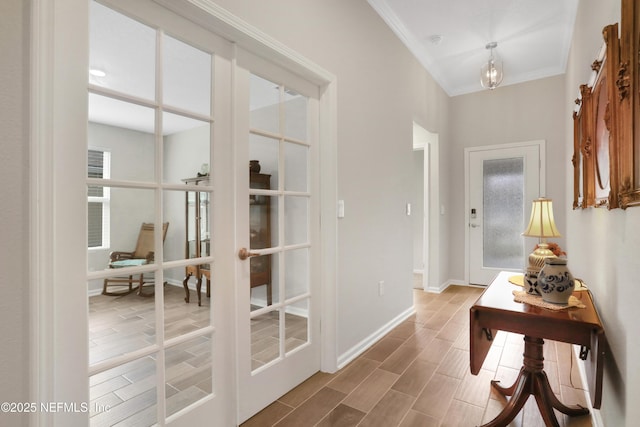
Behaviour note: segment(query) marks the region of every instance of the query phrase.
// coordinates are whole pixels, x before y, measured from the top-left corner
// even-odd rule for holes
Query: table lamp
[[[538,198],[533,201],[530,220],[526,229],[522,234],[526,236],[539,238],[539,242],[536,248],[528,257],[528,264],[524,278],[527,292],[533,294],[539,294],[537,287],[538,285],[537,280],[539,272],[543,266],[546,258],[553,258],[557,256],[549,249],[546,239],[550,237],[562,237],[555,225],[553,213],[552,200],[547,198]]]

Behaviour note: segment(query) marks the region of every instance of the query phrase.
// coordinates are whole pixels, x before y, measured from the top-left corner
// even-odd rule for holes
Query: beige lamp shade
[[[545,238],[552,237],[562,237],[557,228],[554,221],[552,202],[552,200],[547,198],[538,198],[533,201],[530,220],[526,230],[522,233],[525,236]]]
[[[555,224],[551,199],[545,198],[538,198],[533,201],[530,220],[526,229],[523,233],[524,236],[539,237],[539,243],[533,252],[528,256],[528,265],[524,277],[528,294],[540,295],[538,288],[538,275],[544,264],[546,258],[556,258],[546,242],[547,237],[562,237],[557,229]]]

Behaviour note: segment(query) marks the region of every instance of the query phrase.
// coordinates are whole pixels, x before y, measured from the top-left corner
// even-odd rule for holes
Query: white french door
[[[239,421],[244,421],[320,369],[319,262],[318,145],[318,87],[287,72],[242,53],[236,71],[237,142],[235,146],[236,158],[236,242],[238,251],[244,251],[237,259],[237,293]]]
[[[210,32],[149,1],[132,2],[115,0],[104,3],[90,1],[89,43],[88,128],[87,143],[90,153],[103,153],[103,163],[90,159],[87,186],[89,194],[88,227],[100,234],[89,249],[87,280],[88,293],[89,401],[89,425],[201,425],[210,420],[221,426],[235,423],[233,376],[228,353],[234,346],[234,330],[228,319],[233,318],[233,259],[223,251],[232,240],[227,211],[233,199],[228,177],[232,175],[230,140],[230,113],[231,49],[228,43]],[[187,272],[195,266],[210,272],[210,295],[201,306],[187,296],[196,281]],[[189,248],[195,243],[187,231],[196,225],[204,242],[197,252]],[[141,235],[142,223],[152,224],[154,237]],[[135,278],[135,283],[112,290],[119,281]],[[150,239],[154,242],[140,253],[141,239]],[[209,178],[194,184],[193,177]],[[194,206],[195,200],[202,200],[201,206]],[[196,189],[201,197],[192,197]]]
[[[522,271],[526,264],[525,239],[522,235],[530,212],[531,201],[544,193],[544,165],[541,161],[544,157],[544,141],[537,142],[465,149],[467,199],[465,216],[467,228],[467,260],[468,282],[474,284],[487,285],[500,270]]]
[[[37,314],[34,320],[35,360],[34,393],[40,401],[77,402],[81,411],[38,414],[40,425],[236,425],[321,368],[318,278],[328,274],[319,267],[319,88],[298,75],[287,71],[254,57],[212,32],[209,12],[216,13],[213,2],[206,11],[186,2],[155,0],[57,0],[54,4],[42,0],[34,10],[35,25],[34,122],[38,171],[35,184],[37,242]],[[152,247],[141,260],[112,264],[111,252],[134,251],[144,223],[152,224]],[[185,303],[186,291],[192,292],[196,281],[188,273],[194,265],[207,268],[211,277],[210,298],[203,294],[201,307],[194,295]],[[252,210],[267,206],[269,238],[261,243],[251,237],[256,230]],[[136,277],[132,293],[125,286],[123,295],[104,295],[104,279]],[[255,186],[248,170],[249,160],[260,160],[262,175],[270,175],[268,186]],[[193,259],[188,231],[205,222],[210,226],[197,229],[204,241]],[[268,286],[252,278],[253,264],[268,265]],[[309,74],[321,83],[332,77],[318,68]],[[237,252],[242,247],[261,256],[240,260]],[[323,196],[332,202],[336,196],[327,185]],[[328,215],[323,218],[326,230],[336,230]],[[336,166],[331,155],[324,157],[329,171]],[[324,354],[329,367],[336,357]],[[200,211],[195,223],[189,215]],[[326,264],[333,271],[329,253]]]

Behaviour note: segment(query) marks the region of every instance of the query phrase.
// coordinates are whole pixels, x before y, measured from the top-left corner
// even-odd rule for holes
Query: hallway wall
[[[28,47],[25,36],[28,30],[28,8],[22,0],[3,0],[0,4],[0,55],[3,59],[0,63],[0,137],[1,144],[0,159],[0,282],[2,293],[0,300],[0,335],[2,342],[0,349],[0,402],[25,402],[29,401],[29,287],[29,225],[28,182],[29,166],[27,100],[29,79],[28,62]],[[0,425],[27,426],[27,419],[19,414],[0,414]]]
[[[640,255],[640,208],[635,207],[625,210],[617,209],[610,211],[599,209],[571,210],[573,192],[573,170],[567,167],[565,177],[567,200],[565,207],[567,222],[566,234],[569,266],[574,275],[585,280],[593,295],[605,328],[611,351],[606,359],[601,415],[606,426],[636,426],[640,417],[640,407],[635,403],[640,392],[640,373],[637,368],[637,362],[640,358],[640,336],[637,325],[637,302],[640,298],[638,253]],[[587,82],[591,72],[590,65],[596,57],[603,43],[602,30],[604,26],[620,21],[621,13],[620,0],[581,0],[579,6],[573,41],[566,76],[566,87],[563,118],[566,124],[565,149],[567,158],[573,155],[573,122],[571,118],[574,100],[577,96],[579,85]]]

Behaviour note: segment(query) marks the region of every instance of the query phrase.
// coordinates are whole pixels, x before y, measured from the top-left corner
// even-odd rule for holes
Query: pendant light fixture
[[[490,51],[490,55],[488,61],[482,66],[481,73],[481,85],[485,88],[492,90],[496,88],[502,82],[503,76],[503,71],[502,62],[498,60],[497,55],[494,55],[493,49],[497,47],[497,42],[490,42],[484,47]]]

